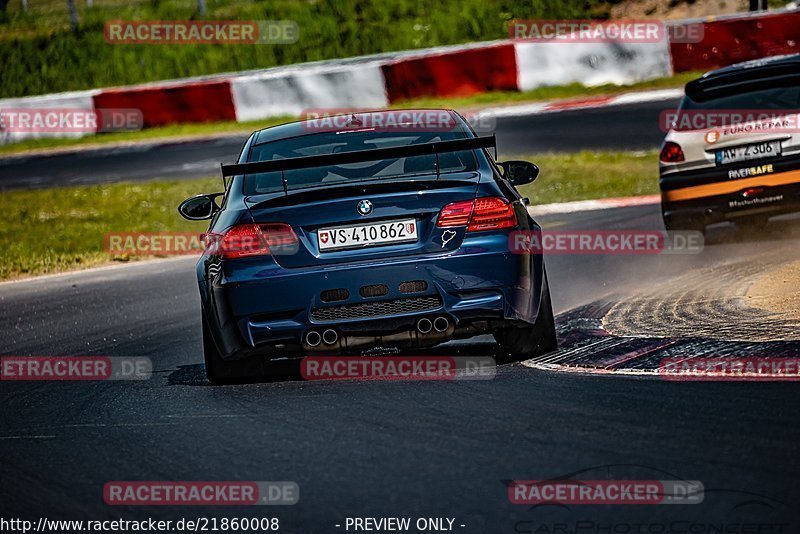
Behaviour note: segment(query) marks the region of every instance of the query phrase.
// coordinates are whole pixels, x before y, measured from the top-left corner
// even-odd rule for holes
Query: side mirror
[[[504,170],[504,177],[515,186],[524,185],[532,182],[538,177],[540,170],[538,166],[532,163],[524,161],[506,161],[498,164]]]
[[[213,193],[215,194],[200,195],[190,198],[182,202],[178,208],[179,213],[186,219],[195,221],[211,219],[214,214],[220,209],[215,202],[215,198],[225,193]]]

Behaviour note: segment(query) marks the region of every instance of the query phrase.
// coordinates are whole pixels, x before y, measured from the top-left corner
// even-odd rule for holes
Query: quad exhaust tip
[[[326,345],[332,345],[336,343],[338,339],[338,334],[335,330],[331,329],[326,329],[322,335],[322,339]]]
[[[449,325],[448,319],[442,316],[435,318],[433,324],[434,328],[438,333],[444,332],[448,329]]]
[[[306,333],[305,340],[308,346],[314,347],[318,346],[322,342],[322,338],[318,332],[312,330]]]
[[[426,318],[421,318],[417,323],[417,329],[419,333],[423,334],[427,334],[431,332],[433,325],[430,320]]]

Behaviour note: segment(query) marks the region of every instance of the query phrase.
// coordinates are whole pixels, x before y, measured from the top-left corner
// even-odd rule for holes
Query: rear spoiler
[[[716,98],[743,93],[749,91],[779,87],[792,87],[800,84],[800,74],[797,70],[797,65],[793,64],[791,70],[784,66],[769,66],[744,69],[740,72],[733,72],[708,78],[698,78],[687,83],[685,87],[685,93],[688,97],[697,102],[704,102]]]
[[[223,178],[233,176],[268,172],[294,170],[304,168],[346,164],[414,156],[436,155],[435,170],[439,175],[439,167],[438,154],[443,153],[488,148],[493,147],[496,155],[496,140],[495,135],[487,136],[394,147],[365,150],[286,159],[225,165],[221,165]]]

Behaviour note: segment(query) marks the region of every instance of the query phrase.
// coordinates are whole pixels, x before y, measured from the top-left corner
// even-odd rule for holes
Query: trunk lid
[[[440,210],[449,203],[475,199],[480,176],[476,170],[438,175],[433,174],[402,179],[380,180],[298,190],[247,197],[247,203],[255,223],[285,223],[292,226],[300,245],[287,254],[274,254],[275,261],[283,267],[291,268],[365,261],[387,258],[447,252],[459,248],[464,236],[464,228],[436,228],[435,223]],[[369,246],[360,241],[348,242],[348,247],[321,251],[320,236],[327,242],[341,232],[333,233],[325,230],[346,228],[349,235],[353,233],[350,228],[396,221],[413,221],[416,226],[416,241],[395,242]],[[359,210],[359,204],[366,200],[372,206],[368,213]],[[379,226],[373,234],[379,234],[384,229]],[[365,228],[359,234],[368,234]]]

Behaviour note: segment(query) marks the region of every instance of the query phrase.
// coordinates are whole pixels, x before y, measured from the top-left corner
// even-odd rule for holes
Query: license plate
[[[721,165],[730,163],[772,157],[781,155],[781,141],[770,141],[753,144],[726,148],[717,150],[715,154],[716,164]]]
[[[345,227],[323,228],[318,231],[318,242],[320,251],[326,251],[349,248],[361,248],[394,243],[404,243],[417,241],[418,237],[416,220],[412,219],[404,220],[387,221],[378,223]]]

